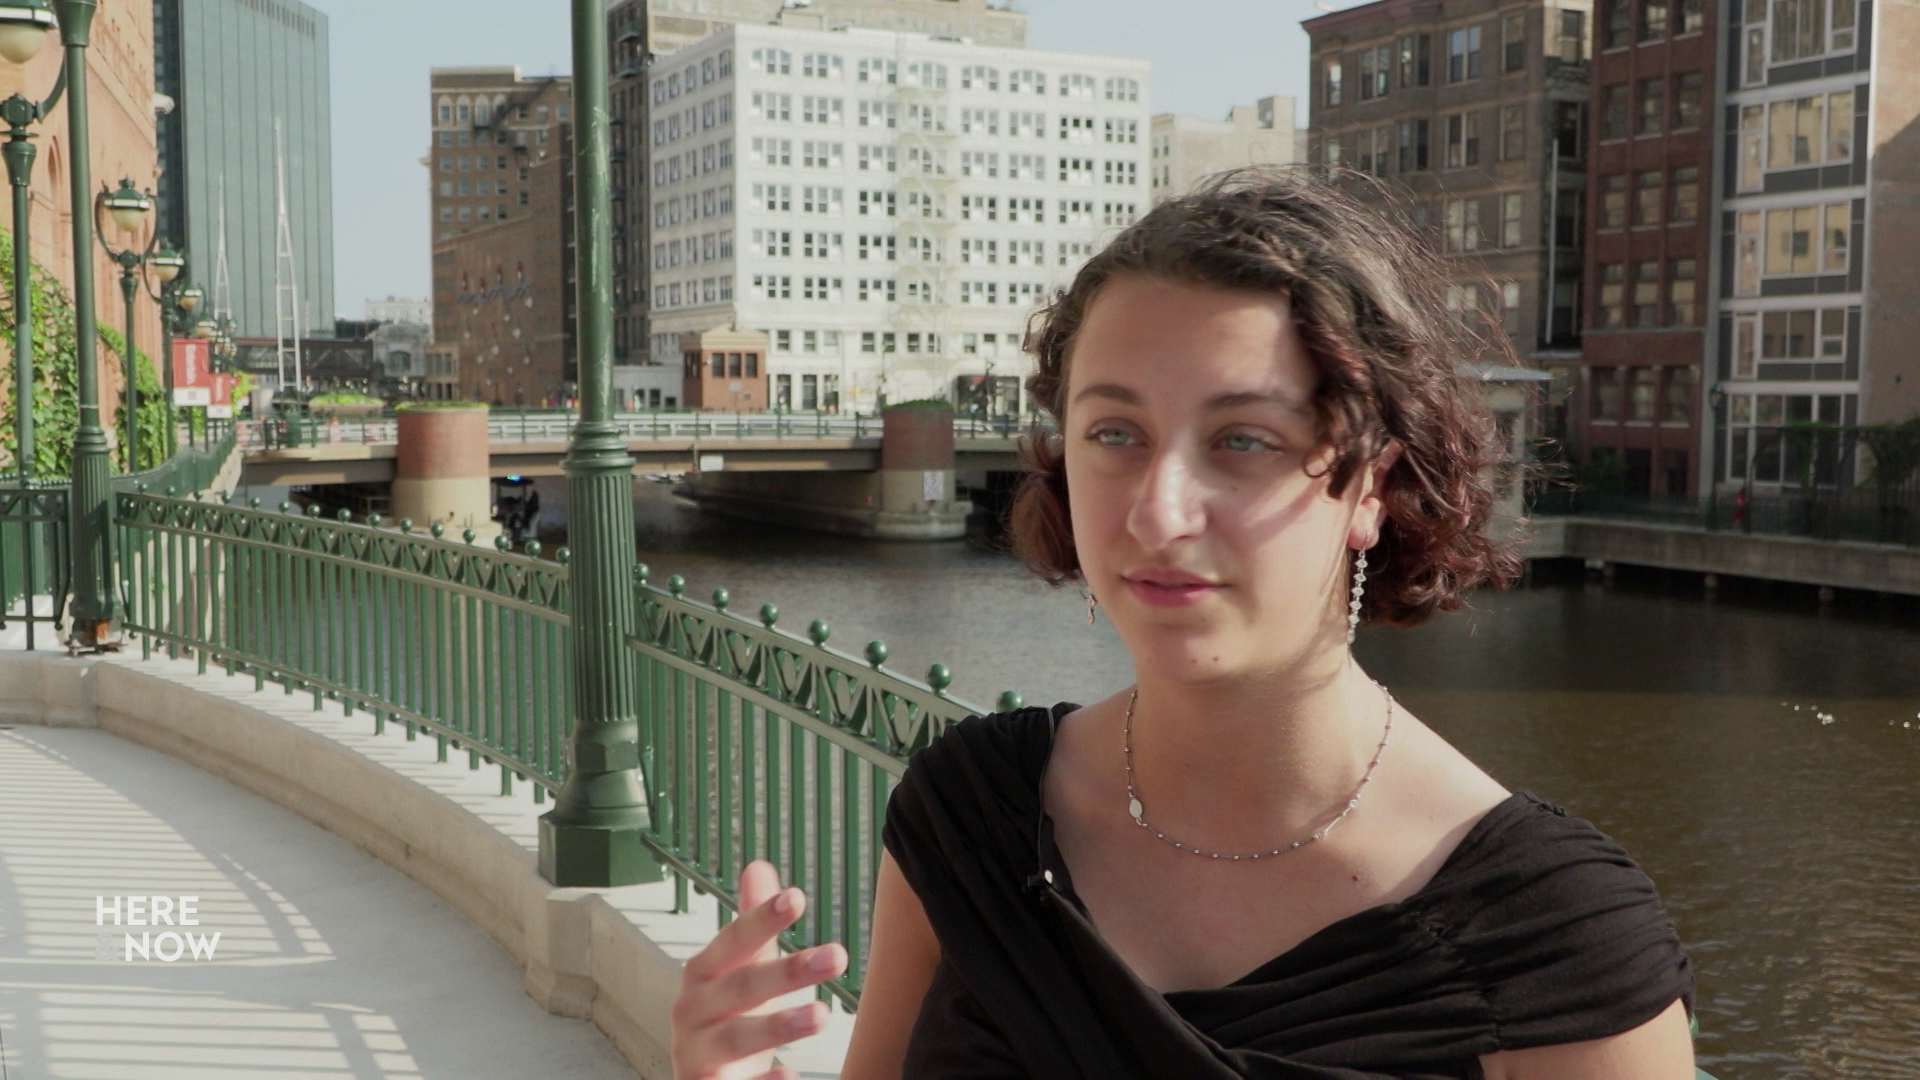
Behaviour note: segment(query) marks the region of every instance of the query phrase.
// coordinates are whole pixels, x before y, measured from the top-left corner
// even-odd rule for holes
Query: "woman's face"
[[[1381,521],[1371,468],[1356,475],[1341,498],[1332,498],[1324,471],[1333,451],[1318,442],[1313,398],[1318,378],[1282,298],[1123,274],[1099,290],[1071,347],[1063,437],[1074,539],[1083,575],[1144,672],[1193,683],[1293,668],[1344,644],[1349,546],[1371,546]]]

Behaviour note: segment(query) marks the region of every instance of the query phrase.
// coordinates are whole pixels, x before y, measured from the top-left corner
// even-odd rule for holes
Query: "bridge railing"
[[[726,589],[715,589],[711,605],[687,598],[678,575],[662,589],[649,583],[645,565],[634,567],[640,623],[630,640],[643,693],[646,764],[654,814],[647,844],[675,875],[679,908],[685,910],[689,885],[716,896],[725,918],[738,907],[733,883],[743,864],[763,858],[781,868],[783,880],[808,889],[808,912],[782,939],[790,949],[839,940],[849,951],[848,972],[825,988],[851,1007],[867,968],[864,949],[887,801],[911,754],[949,726],[983,710],[947,695],[951,671],[935,663],[923,683],[883,670],[889,651],[882,641],[869,642],[860,659],[828,646],[829,623],[815,620],[803,638],[776,627],[778,608],[768,603],[751,619],[731,613]],[[1010,691],[999,698],[1002,709],[1020,707],[1020,697]]]
[[[627,439],[690,440],[700,438],[773,439],[880,438],[883,423],[878,416],[863,414],[791,413],[649,412],[616,414],[615,421]],[[312,416],[253,418],[235,422],[239,446],[244,450],[266,450],[336,444],[382,445],[398,441],[398,421],[390,415],[329,418]],[[494,411],[488,418],[489,440],[495,443],[566,442],[578,420],[574,413]],[[1014,438],[1030,430],[1032,420],[1013,417],[956,417],[954,427],[957,438]]]
[[[158,648],[195,655],[202,672],[212,665],[252,675],[257,689],[276,681],[290,694],[309,694],[317,711],[330,699],[369,714],[377,732],[397,722],[411,741],[424,731],[437,738],[439,758],[464,749],[474,770],[485,761],[500,767],[503,794],[516,778],[530,781],[538,803],[565,778],[561,749],[573,712],[568,577],[563,548],[557,561],[516,554],[446,538],[438,524],[428,533],[334,520],[242,506],[122,491],[116,498],[115,526],[129,586],[127,628],[141,638],[144,656]]]
[[[568,551],[515,553],[444,535],[391,528],[376,515],[361,522],[286,512],[133,490],[115,495],[115,531],[127,588],[127,627],[150,657],[158,649],[267,684],[369,716],[376,733],[399,724],[409,739],[432,735],[440,760],[463,751],[471,768],[497,767],[504,795],[521,779],[540,803],[567,778],[563,747],[575,713]],[[674,876],[682,911],[693,888],[715,896],[725,921],[737,905],[733,881],[744,862],[765,857],[812,894],[808,916],[782,938],[788,948],[841,940],[853,958],[847,974],[824,990],[850,1006],[858,999],[886,803],[910,755],[951,724],[982,709],[947,695],[952,673],[936,663],[923,683],[886,670],[887,646],[871,641],[859,658],[828,646],[829,625],[816,620],[802,637],[779,628],[772,604],[751,620],[730,613],[724,588],[708,604],[687,598],[677,576],[660,588],[634,567],[638,619],[628,642],[632,662],[614,676],[637,682],[643,779],[653,810],[645,844]],[[1020,698],[1008,692],[999,707],[1018,707]]]
[[[1559,489],[1540,493],[1532,499],[1532,512],[1541,515],[1564,515],[1645,522],[1716,531],[1920,547],[1920,484],[1911,483],[1885,491],[1869,486],[1842,491],[1821,489],[1795,492],[1757,494],[1717,493],[1702,497],[1608,495]]]

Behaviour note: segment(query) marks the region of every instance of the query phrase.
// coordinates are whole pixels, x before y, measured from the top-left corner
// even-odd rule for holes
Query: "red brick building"
[[[1570,405],[1569,434],[1575,455],[1588,465],[1612,455],[1629,494],[1694,495],[1698,490],[1700,427],[1710,294],[1708,283],[1713,178],[1712,125],[1715,94],[1715,4],[1704,0],[1603,0],[1596,5],[1584,274],[1586,289],[1580,381]]]

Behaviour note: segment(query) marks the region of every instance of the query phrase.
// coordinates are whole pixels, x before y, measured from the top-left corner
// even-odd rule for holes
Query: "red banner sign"
[[[210,342],[202,339],[176,338],[171,341],[171,353],[174,377],[174,405],[179,406],[205,406],[210,404],[213,390],[213,376],[210,366]]]
[[[212,381],[211,395],[207,413],[209,418],[224,419],[233,417],[233,392],[238,380],[236,375],[215,372],[211,377]]]

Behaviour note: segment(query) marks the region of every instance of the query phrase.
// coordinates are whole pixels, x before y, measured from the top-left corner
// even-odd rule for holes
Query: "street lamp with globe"
[[[121,283],[125,308],[125,319],[122,364],[125,381],[125,459],[127,472],[138,471],[137,364],[134,343],[134,304],[140,283],[141,271],[150,260],[156,258],[157,228],[143,247],[138,244],[137,238],[154,206],[153,193],[138,190],[131,179],[123,179],[117,189],[102,189],[95,201],[96,212],[103,212],[116,227],[136,241],[125,248],[116,248],[107,238],[107,229],[98,232],[101,247],[121,269]],[[164,282],[177,276],[185,261],[177,255],[165,252],[168,262],[156,271]]]
[[[94,215],[83,211],[93,197],[87,97],[87,51],[98,0],[0,0],[0,57],[17,64],[30,60],[44,44],[46,32],[57,26],[65,56],[54,96],[63,85],[68,99],[68,174],[72,207],[73,298],[78,419],[73,447],[69,498],[71,595],[69,648],[78,653],[118,648],[119,612],[113,551],[110,541],[111,489],[108,440],[100,421],[93,265]],[[31,153],[21,150],[27,136],[22,128],[45,115],[53,99],[36,104],[16,95],[0,105],[0,115],[13,127],[5,152],[18,214],[28,181]],[[16,273],[28,247],[23,229],[15,233]]]

